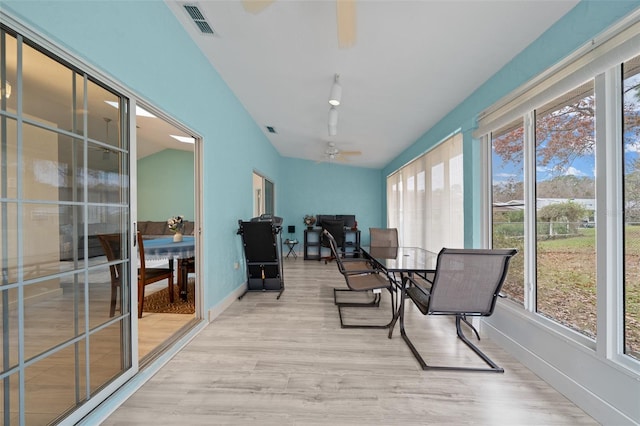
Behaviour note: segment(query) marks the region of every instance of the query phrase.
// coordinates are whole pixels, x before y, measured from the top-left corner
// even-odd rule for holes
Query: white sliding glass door
[[[100,391],[117,381],[122,381],[126,372],[132,370],[130,292],[130,186],[127,99],[81,70],[67,63],[4,27],[0,31],[0,170],[0,245],[2,274],[0,284],[0,328],[2,343],[0,378],[0,416],[4,425],[44,424],[58,421],[82,406],[91,406]],[[98,238],[99,234],[116,234],[121,237],[120,252],[113,262],[107,261]],[[111,268],[121,271],[117,279],[112,279]]]

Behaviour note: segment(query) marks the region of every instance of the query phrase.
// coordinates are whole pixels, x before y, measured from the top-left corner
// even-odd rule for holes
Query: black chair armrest
[[[407,296],[411,299],[421,312],[426,315],[428,311],[428,306],[430,295],[430,290],[420,285],[414,278],[408,276],[403,278],[403,283],[405,287],[405,292]]]

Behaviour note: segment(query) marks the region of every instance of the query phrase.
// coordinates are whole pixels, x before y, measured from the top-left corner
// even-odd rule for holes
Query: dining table
[[[178,265],[180,265],[180,261],[195,257],[195,237],[191,236],[184,236],[182,241],[174,242],[173,237],[144,239],[144,248],[145,260],[168,260],[170,269],[173,269],[174,258],[178,260]],[[178,270],[180,298],[187,301],[188,288],[187,283],[188,279],[187,274],[187,269],[179,267]]]
[[[394,327],[403,308],[403,293],[405,289],[403,285],[403,277],[416,274],[427,280],[429,275],[435,273],[437,263],[438,253],[433,252],[419,247],[373,247],[363,246],[361,249],[362,254],[373,262],[377,267],[386,272],[389,277],[394,281],[396,289],[401,292],[400,303],[396,303],[394,316],[389,328],[389,333],[388,338],[392,337]]]

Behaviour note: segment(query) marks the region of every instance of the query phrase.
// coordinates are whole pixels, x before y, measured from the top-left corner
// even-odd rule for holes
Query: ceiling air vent
[[[212,29],[197,6],[191,5],[184,5],[185,9],[196,25],[200,31],[204,34],[208,34],[213,35],[214,33],[213,29]]]

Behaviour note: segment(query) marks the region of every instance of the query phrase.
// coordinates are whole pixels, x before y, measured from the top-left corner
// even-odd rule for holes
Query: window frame
[[[624,352],[624,248],[623,169],[622,124],[622,63],[639,55],[640,23],[627,27],[610,36],[614,46],[608,46],[606,39],[590,50],[589,61],[582,57],[572,58],[563,70],[554,69],[560,76],[547,72],[547,81],[540,78],[534,79],[515,94],[493,106],[479,116],[479,126],[474,136],[481,141],[483,153],[483,207],[484,215],[482,239],[489,246],[493,237],[491,207],[492,192],[491,131],[518,117],[524,118],[524,166],[525,208],[525,248],[528,253],[525,262],[524,307],[510,300],[501,300],[500,304],[523,313],[527,319],[565,338],[571,343],[593,352],[595,356],[636,375],[640,375],[640,361]],[[535,212],[530,211],[535,205],[535,109],[566,91],[570,84],[578,85],[578,81],[594,80],[594,91],[597,101],[595,132],[596,180],[596,284],[596,318],[597,337],[595,341],[548,318],[536,313],[536,245]],[[627,40],[621,41],[620,36],[624,34]]]

